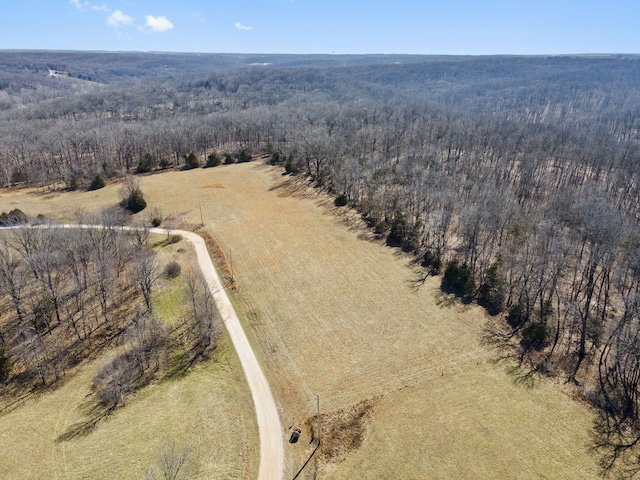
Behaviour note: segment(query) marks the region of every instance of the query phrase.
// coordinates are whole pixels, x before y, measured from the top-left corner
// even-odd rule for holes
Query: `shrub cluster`
[[[222,164],[222,160],[220,156],[217,151],[212,152],[214,153],[209,154],[208,158],[207,156],[207,161],[205,165],[206,168],[209,168],[218,166]]]
[[[90,185],[88,190],[91,191],[97,190],[105,187],[106,186],[106,182],[104,178],[100,175],[96,175],[93,179]]]
[[[430,273],[433,275],[437,275],[440,273],[442,266],[442,260],[440,254],[432,252],[431,250],[427,250],[423,257],[422,265],[425,267],[430,268]]]
[[[139,161],[136,171],[136,173],[146,173],[151,171],[157,166],[157,161],[154,156],[146,152]]]
[[[165,268],[165,275],[169,278],[175,278],[179,276],[181,272],[181,267],[179,263],[175,261],[171,261],[173,262],[168,263]]]
[[[545,347],[549,331],[545,321],[540,321],[531,323],[521,330],[521,346],[526,350],[532,349],[540,351]]]
[[[251,153],[245,148],[244,147],[241,151],[236,154],[236,158],[238,163],[243,163],[251,161],[252,157]]]
[[[503,311],[507,293],[507,283],[502,272],[501,260],[498,260],[491,265],[487,271],[485,281],[480,287],[478,293],[478,303],[486,308],[489,314],[496,315]]]
[[[185,168],[186,170],[198,168],[201,165],[197,156],[194,152],[190,152],[189,154],[184,156],[185,164]]]
[[[0,226],[9,226],[22,224],[26,224],[29,220],[26,214],[19,209],[13,209],[9,213],[3,212],[0,215]]]
[[[343,194],[338,195],[334,201],[334,205],[338,207],[346,206],[348,202],[348,198],[347,195],[343,193]]]
[[[135,189],[127,200],[126,209],[134,213],[137,213],[143,210],[147,205],[146,201],[140,189]]]
[[[472,269],[465,263],[461,264],[456,260],[452,260],[447,263],[442,282],[442,288],[447,291],[449,291],[467,298],[473,297],[476,289],[476,282]]]

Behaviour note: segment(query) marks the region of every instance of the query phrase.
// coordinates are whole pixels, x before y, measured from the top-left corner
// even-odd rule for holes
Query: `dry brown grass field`
[[[176,452],[189,451],[187,467],[195,479],[253,479],[258,473],[258,434],[250,395],[241,366],[229,339],[225,336],[212,360],[194,366],[187,374],[162,377],[135,395],[126,406],[101,419],[91,393],[91,385],[96,372],[118,348],[109,349],[100,357],[67,374],[61,385],[52,392],[27,395],[20,401],[10,404],[0,404],[0,479],[143,479],[151,466],[159,476],[159,458],[174,445]],[[163,279],[154,295],[155,311],[171,332],[184,313],[183,306],[188,304],[181,278],[171,280]],[[158,248],[159,261],[162,266],[175,258],[185,269],[195,266],[191,248],[183,242]]]
[[[590,450],[593,413],[558,387],[543,380],[523,384],[510,372],[509,364],[495,362],[497,354],[482,343],[482,332],[487,318],[480,307],[462,305],[440,291],[437,277],[421,282],[421,273],[404,254],[369,238],[355,216],[332,205],[331,198],[295,184],[301,179],[280,176],[280,170],[256,162],[208,169],[165,173],[141,178],[141,187],[149,205],[178,220],[199,225],[202,216],[207,231],[214,235],[226,252],[238,283],[233,297],[248,334],[263,363],[279,406],[284,428],[302,428],[301,442],[285,447],[288,462],[286,478],[293,476],[312,449],[310,427],[315,425],[316,396],[320,396],[322,448],[304,475],[308,478],[339,479],[368,478],[436,479],[459,478],[523,479],[544,478],[598,478],[597,456]],[[78,204],[88,211],[117,202],[117,185],[99,191],[47,194],[0,191],[0,209],[20,208],[32,216],[40,213],[71,220]]]

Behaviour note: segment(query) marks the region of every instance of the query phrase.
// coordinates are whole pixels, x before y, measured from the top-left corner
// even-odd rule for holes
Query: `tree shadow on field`
[[[22,406],[30,399],[34,397],[37,394],[32,390],[20,395],[13,393],[13,390],[18,391],[18,389],[9,390],[10,386],[0,384],[0,388],[6,389],[10,392],[6,396],[12,400],[0,406],[0,416],[2,416],[20,408]],[[2,396],[0,396],[0,400],[3,400]]]
[[[408,286],[415,292],[416,292],[427,283],[427,280],[433,277],[438,277],[439,273],[435,268],[425,267],[419,258],[411,260],[412,276],[407,281]],[[449,292],[445,292],[441,288],[440,292],[443,298],[445,296],[450,297]],[[448,304],[451,305],[455,304],[455,301]],[[438,301],[442,300],[439,295]]]
[[[453,294],[448,293],[444,291],[440,290],[435,294],[436,300],[436,305],[443,308],[449,308],[461,304],[460,298]]]
[[[543,372],[543,363],[535,362],[533,358],[529,355],[529,351],[521,348],[516,336],[517,330],[506,329],[496,321],[488,320],[483,327],[481,339],[481,343],[496,352],[496,354],[492,361],[495,364],[505,363],[506,367],[506,372],[512,378],[514,383],[529,388],[534,388],[539,384],[540,376]]]
[[[360,213],[355,209],[347,206],[338,207],[324,202],[326,206],[335,219],[336,223],[341,226],[346,228],[350,232],[356,233],[358,239],[366,242],[380,244],[384,242],[385,236],[375,232],[373,228],[369,225],[367,223]]]
[[[184,324],[174,328],[168,350],[169,367],[161,378],[161,381],[169,381],[183,378],[188,375],[191,370],[196,364],[214,359],[216,348],[208,349],[204,348],[200,345],[194,344],[190,337],[190,327]]]
[[[538,368],[522,363],[521,363],[507,367],[507,372],[510,377],[512,377],[514,383],[525,387],[529,389],[535,388],[540,382],[539,372]]]
[[[411,277],[406,280],[407,285],[410,287],[413,292],[417,292],[423,287],[430,275],[428,272],[415,270],[412,274]]]
[[[303,177],[295,175],[297,176],[289,176],[282,181],[272,186],[267,190],[270,192],[277,192],[278,197],[309,198],[317,198],[318,192],[311,189],[311,184],[309,180]]]
[[[604,408],[601,408],[594,422],[594,427],[592,432],[593,450],[599,457],[598,461],[603,477],[628,478],[626,479],[637,478],[640,473],[640,433],[637,426],[633,428],[627,421],[623,420],[613,412]]]
[[[76,438],[85,437],[92,433],[100,422],[108,417],[116,407],[104,407],[100,405],[92,399],[89,399],[79,407],[85,417],[85,419],[79,422],[77,422],[68,427],[65,432],[60,435],[56,438],[55,443],[59,443],[72,440]],[[91,393],[88,397],[94,397]]]

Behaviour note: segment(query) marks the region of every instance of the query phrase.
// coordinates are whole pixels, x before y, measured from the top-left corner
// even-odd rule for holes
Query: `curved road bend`
[[[281,480],[284,469],[284,459],[281,424],[275,402],[267,380],[244,332],[238,317],[227,295],[214,267],[203,238],[193,232],[177,230],[172,230],[169,234],[178,234],[189,240],[194,246],[199,264],[202,272],[214,297],[216,305],[222,317],[241,362],[250,388],[255,406],[260,440],[260,462],[258,480]],[[151,229],[152,233],[167,234],[165,229]]]
[[[192,243],[196,252],[198,263],[212,293],[217,307],[228,331],[235,349],[241,362],[252,396],[255,408],[259,432],[260,446],[260,459],[258,480],[282,480],[284,468],[284,456],[282,438],[282,430],[276,405],[267,380],[244,332],[238,317],[227,295],[214,267],[203,238],[193,232],[178,230],[170,230],[168,234],[179,234]],[[98,225],[55,225],[56,227],[71,228],[90,228],[101,227]],[[158,234],[167,234],[167,229],[153,228],[149,231]],[[131,229],[134,227],[121,227],[125,229]],[[17,226],[8,228],[21,228]]]

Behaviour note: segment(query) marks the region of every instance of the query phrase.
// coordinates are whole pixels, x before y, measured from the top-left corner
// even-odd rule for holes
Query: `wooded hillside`
[[[443,287],[484,305],[493,315],[501,315],[491,333],[493,339],[538,370],[576,382],[589,400],[602,409],[611,445],[630,445],[640,430],[638,391],[640,379],[640,231],[638,227],[640,190],[640,56],[434,57],[396,56],[265,56],[0,52],[0,181],[4,186],[35,185],[45,188],[87,188],[98,176],[105,179],[169,168],[209,164],[230,163],[250,153],[267,155],[272,163],[281,163],[287,172],[304,174],[360,212],[376,232],[390,243],[415,253],[429,271],[444,273]]]

